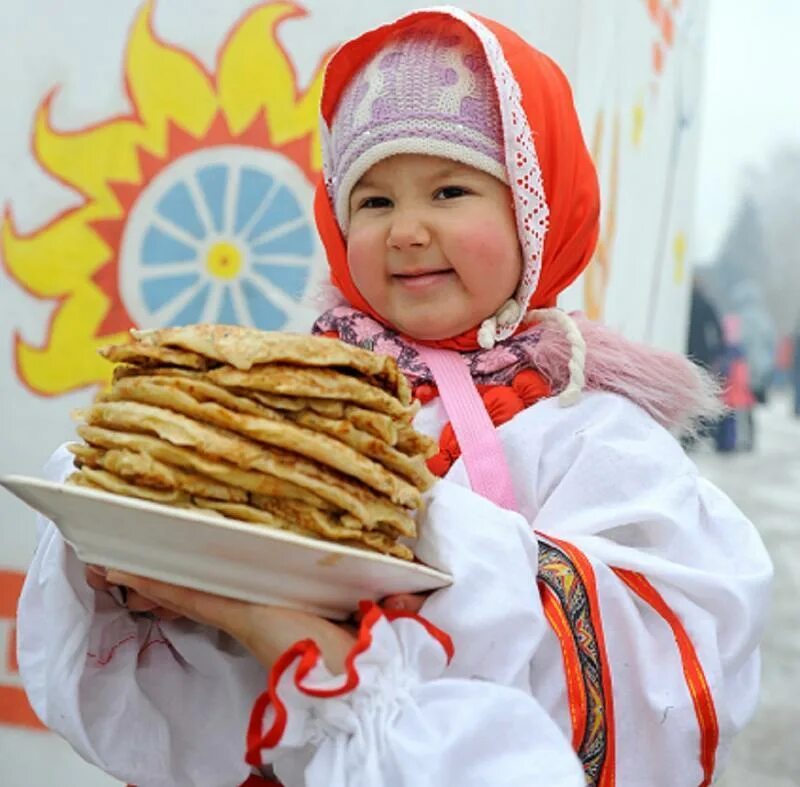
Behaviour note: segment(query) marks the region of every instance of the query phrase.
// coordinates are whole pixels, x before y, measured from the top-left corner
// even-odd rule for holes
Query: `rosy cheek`
[[[347,250],[347,257],[349,270],[352,278],[358,285],[358,280],[362,277],[364,272],[367,268],[367,260],[369,257],[368,245],[364,243],[362,239],[352,237],[348,239]]]
[[[382,252],[384,248],[382,242],[374,233],[361,229],[349,235],[347,245],[347,257],[350,274],[355,285],[361,293],[373,307],[378,307],[382,291],[385,286],[384,279],[385,260]]]
[[[509,240],[499,234],[496,227],[484,225],[474,227],[467,233],[460,234],[458,238],[458,258],[480,261],[484,271],[498,267],[503,259],[508,257]]]

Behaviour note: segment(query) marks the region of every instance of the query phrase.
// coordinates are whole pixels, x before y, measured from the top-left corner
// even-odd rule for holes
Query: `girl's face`
[[[383,160],[367,170],[350,195],[350,222],[347,243],[348,264],[353,281],[371,307],[386,321],[411,338],[432,340],[454,337],[479,325],[513,295],[521,276],[522,262],[509,189],[499,179],[474,168],[448,159],[418,154],[400,154]]]

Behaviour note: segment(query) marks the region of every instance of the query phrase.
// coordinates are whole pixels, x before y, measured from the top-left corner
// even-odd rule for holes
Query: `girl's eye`
[[[469,192],[464,188],[457,186],[445,186],[436,191],[434,195],[434,199],[441,199],[446,200],[466,195]]]
[[[390,207],[392,202],[386,197],[374,196],[372,197],[368,197],[362,200],[359,204],[358,208],[374,209]]]

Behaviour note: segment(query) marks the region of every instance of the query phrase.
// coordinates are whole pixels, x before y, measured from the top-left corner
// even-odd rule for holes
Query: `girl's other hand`
[[[416,594],[402,593],[388,596],[383,599],[380,605],[383,609],[391,611],[400,611],[414,614],[418,613],[424,604],[429,594],[425,593],[421,594]],[[353,615],[353,619],[357,624],[361,624],[362,616],[361,610],[357,610]]]
[[[428,594],[412,594],[405,593],[388,596],[384,599],[381,606],[388,610],[409,612],[415,614],[419,612],[426,600]]]
[[[179,613],[158,604],[142,596],[134,590],[121,585],[110,583],[107,579],[107,569],[99,565],[87,564],[85,568],[85,578],[87,583],[93,590],[111,593],[115,589],[119,591],[122,597],[124,607],[131,613],[148,613],[162,620],[172,621],[183,617]]]
[[[105,577],[107,582],[125,586],[155,606],[224,631],[247,648],[266,669],[270,670],[278,657],[300,640],[311,639],[318,645],[328,669],[335,675],[345,671],[345,659],[357,639],[348,628],[309,613],[283,608],[245,602],[109,569]]]

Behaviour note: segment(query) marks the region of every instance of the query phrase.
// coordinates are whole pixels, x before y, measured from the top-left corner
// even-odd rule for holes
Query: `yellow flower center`
[[[241,269],[242,261],[242,255],[238,248],[229,243],[220,241],[214,244],[208,252],[206,263],[209,273],[214,276],[223,279],[231,279],[236,277]]]

